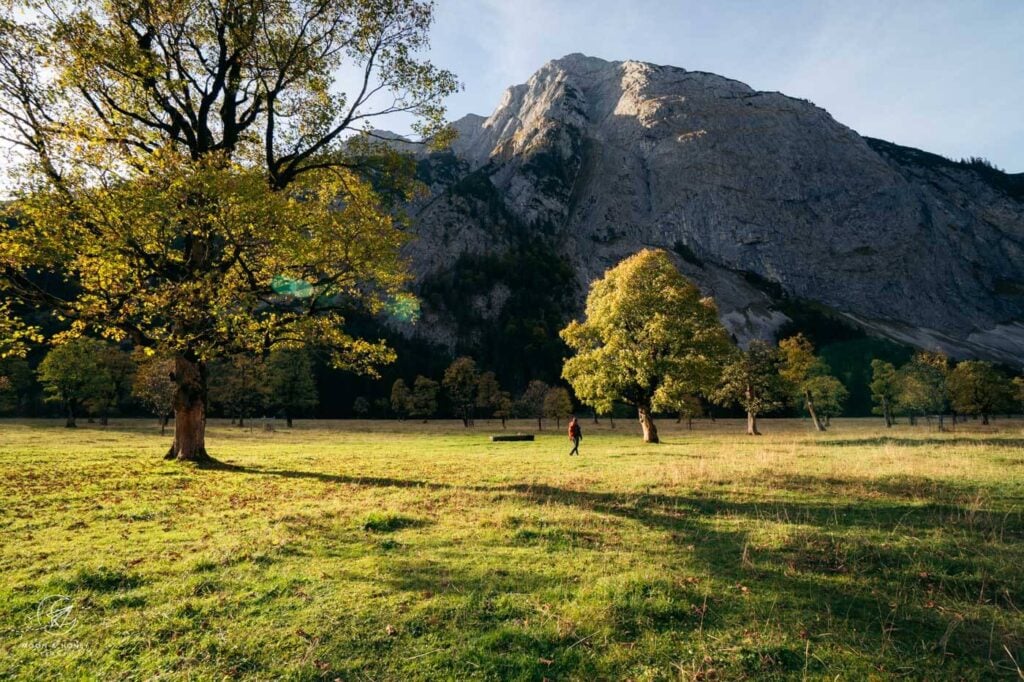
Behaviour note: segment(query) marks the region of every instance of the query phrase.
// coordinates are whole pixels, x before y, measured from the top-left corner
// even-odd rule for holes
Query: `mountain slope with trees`
[[[871,335],[909,346],[1021,366],[1024,348],[1024,174],[1007,174],[979,158],[961,162],[859,135],[808,101],[753,89],[741,83],[712,74],[632,61],[617,62],[572,55],[547,63],[524,84],[510,87],[491,117],[469,116],[452,124],[460,135],[449,152],[419,155],[419,172],[432,191],[412,208],[417,239],[406,246],[423,298],[423,321],[412,333],[464,353],[492,347],[486,329],[502,329],[511,310],[522,318],[522,299],[534,301],[538,327],[550,330],[544,309],[568,319],[582,310],[587,285],[614,264],[647,246],[672,250],[683,273],[717,301],[723,323],[741,341],[805,331],[798,323],[808,310],[820,311],[846,332],[845,342]],[[860,370],[856,401],[867,402],[866,370]],[[813,340],[835,365],[843,364],[818,338]],[[570,281],[552,280],[551,272],[571,272]]]

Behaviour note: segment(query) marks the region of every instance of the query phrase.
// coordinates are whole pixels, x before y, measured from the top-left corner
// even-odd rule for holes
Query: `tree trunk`
[[[161,417],[160,422],[161,432],[161,436],[165,435],[165,430],[167,425],[169,421],[169,414],[165,414]]]
[[[175,360],[175,368],[171,379],[176,385],[173,403],[175,416],[174,441],[165,458],[185,461],[205,461],[210,459],[205,447],[206,410],[207,396],[207,370],[205,364],[179,355]]]
[[[805,390],[804,394],[806,407],[811,418],[816,431],[821,432],[826,431],[826,428],[818,417],[816,413],[812,397],[810,391]]]
[[[692,431],[692,423],[693,421],[692,416],[688,416],[687,419],[687,427],[688,431]]]
[[[643,438],[643,442],[648,443],[660,443],[656,427],[651,416],[649,406],[641,404],[638,408],[638,418],[642,428]]]
[[[984,413],[982,415],[982,425],[989,425],[989,415]]]
[[[108,426],[109,423],[108,414],[105,408],[100,417],[100,426]]]
[[[76,428],[76,422],[73,405],[69,400],[66,404],[66,419],[65,428]]]
[[[293,426],[293,422],[292,418],[290,414],[289,414],[287,415],[286,416],[286,422],[287,428],[291,429]]]
[[[538,430],[542,430],[542,419],[538,417],[537,420]]]
[[[593,420],[594,425],[599,424],[598,416],[595,408],[592,412]]]
[[[757,417],[755,413],[748,411],[747,414],[747,435],[752,435],[757,436],[761,435],[757,428]]]
[[[938,431],[941,432],[945,432],[944,419],[944,415],[940,414],[938,416]]]
[[[885,422],[887,428],[891,428],[893,423],[892,418],[891,411],[888,399],[885,395],[882,398],[882,404],[883,414]]]

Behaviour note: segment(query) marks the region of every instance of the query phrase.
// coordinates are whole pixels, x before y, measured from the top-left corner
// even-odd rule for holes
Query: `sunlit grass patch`
[[[321,679],[833,679],[837,678],[1014,679],[1024,646],[1024,506],[1024,469],[1006,463],[1023,433],[1017,421],[950,435],[902,426],[887,434],[877,421],[838,421],[826,435],[813,435],[802,422],[765,421],[763,439],[745,438],[737,422],[697,423],[693,432],[664,423],[662,446],[641,446],[631,424],[588,424],[582,457],[567,458],[562,431],[544,430],[534,442],[491,444],[486,437],[501,426],[480,421],[474,430],[450,423],[311,423],[267,433],[213,422],[208,445],[221,464],[204,468],[161,460],[166,444],[153,424],[131,422],[66,431],[57,424],[0,422],[0,648],[0,678]]]

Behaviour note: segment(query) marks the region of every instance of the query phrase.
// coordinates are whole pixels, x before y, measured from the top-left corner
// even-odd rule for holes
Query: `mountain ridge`
[[[527,82],[508,88],[491,116],[470,115],[452,123],[460,135],[447,153],[420,154],[420,174],[430,186],[430,196],[410,207],[416,239],[406,248],[419,286],[453,269],[460,257],[514,252],[521,240],[542,244],[566,262],[576,276],[577,290],[567,292],[566,316],[578,313],[589,282],[620,259],[644,247],[662,247],[675,253],[681,269],[718,302],[723,320],[740,341],[771,336],[788,321],[782,299],[812,301],[874,334],[963,357],[983,357],[1020,366],[1024,347],[1024,174],[1013,175],[860,135],[812,103],[780,93],[759,92],[738,81],[713,74],[633,61],[611,62],[580,54],[545,63]],[[474,302],[424,300],[424,321],[414,333],[453,348],[466,343],[450,307]],[[480,325],[501,306],[502,283],[481,281],[475,298],[490,300],[480,308]]]

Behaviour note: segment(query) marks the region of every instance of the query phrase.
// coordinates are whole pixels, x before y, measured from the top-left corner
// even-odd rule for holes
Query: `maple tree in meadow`
[[[102,336],[173,358],[175,434],[168,458],[206,459],[207,363],[221,356],[312,344],[332,349],[334,365],[368,372],[394,355],[382,342],[358,338],[345,331],[345,313],[357,307],[377,312],[401,295],[408,276],[397,251],[406,237],[391,204],[413,190],[411,162],[375,143],[370,133],[355,135],[377,116],[400,113],[414,117],[416,133],[440,143],[446,138],[441,100],[458,86],[452,74],[417,56],[427,45],[433,4],[414,0],[155,0],[150,2],[61,0],[52,3],[14,2],[0,23],[0,135],[16,148],[15,199],[6,205],[5,225],[0,232],[0,309],[16,303],[51,309],[71,325],[55,342],[82,334]],[[0,351],[16,352],[33,331],[6,321]]]

